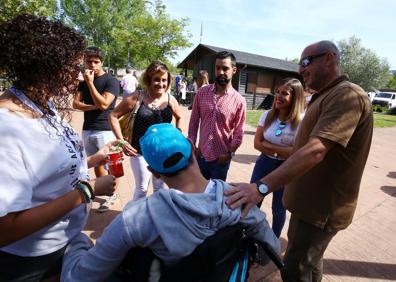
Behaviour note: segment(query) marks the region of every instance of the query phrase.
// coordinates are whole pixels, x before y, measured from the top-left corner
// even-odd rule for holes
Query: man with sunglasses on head
[[[262,201],[265,196],[279,187],[285,186],[283,201],[284,205],[291,213],[288,234],[288,244],[284,259],[285,265],[281,272],[284,281],[322,281],[323,255],[329,243],[338,231],[346,228],[351,223],[356,206],[361,178],[370,148],[373,128],[373,117],[370,102],[364,90],[357,85],[348,81],[348,77],[340,74],[340,56],[338,48],[330,41],[320,41],[305,48],[301,56],[299,71],[308,87],[317,92],[312,97],[296,137],[293,153],[280,167],[253,184],[240,184],[224,193],[229,196],[227,203],[233,209],[244,205],[244,214],[254,205]]]

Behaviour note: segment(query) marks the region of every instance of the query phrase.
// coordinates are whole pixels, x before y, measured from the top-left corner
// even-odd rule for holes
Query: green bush
[[[392,108],[387,111],[387,114],[394,115],[396,115],[396,107]]]
[[[378,112],[386,112],[386,107],[382,106],[382,107],[377,105],[373,105],[373,111]]]

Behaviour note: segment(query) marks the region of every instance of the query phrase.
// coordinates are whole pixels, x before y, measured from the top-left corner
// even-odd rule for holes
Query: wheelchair
[[[149,248],[135,248],[130,250],[114,274],[117,276],[118,281],[133,281],[190,282],[201,282],[246,281],[248,277],[249,269],[253,262],[257,262],[263,265],[271,261],[280,269],[283,267],[283,262],[277,253],[267,244],[263,244],[245,236],[243,225],[238,224],[233,226],[229,226],[217,232],[212,236],[208,238],[189,255],[183,258],[175,264],[165,264],[161,259],[157,258]]]

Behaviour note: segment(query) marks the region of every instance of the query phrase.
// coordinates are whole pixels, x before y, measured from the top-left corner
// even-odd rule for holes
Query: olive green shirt
[[[310,137],[319,137],[335,143],[321,162],[305,174],[286,186],[283,198],[284,206],[299,219],[329,230],[340,230],[346,228],[351,222],[356,208],[358,195],[361,179],[370,148],[373,128],[373,118],[372,109],[369,98],[362,88],[348,81],[347,76],[340,76],[323,90],[313,96],[296,137],[294,151],[308,143]]]

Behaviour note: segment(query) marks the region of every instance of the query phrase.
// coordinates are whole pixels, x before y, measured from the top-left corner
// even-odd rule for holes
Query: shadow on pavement
[[[102,213],[97,212],[97,209],[91,209],[89,215],[87,223],[83,230],[86,231],[93,231],[89,235],[91,239],[97,239],[101,235],[103,231],[117,215],[121,213],[121,211],[115,210],[111,210],[111,209],[106,212]]]
[[[327,274],[339,276],[360,277],[364,278],[389,280],[396,281],[396,265],[394,264],[379,263],[375,262],[354,261],[344,260],[328,259],[324,259],[324,273]]]
[[[382,186],[380,189],[387,194],[393,197],[396,197],[396,186]],[[395,271],[396,273],[396,270]]]
[[[245,130],[244,133],[244,135],[255,135],[255,131],[247,130]]]
[[[257,155],[239,154],[239,153],[231,160],[233,161],[246,164],[255,163],[258,156]]]
[[[393,171],[389,172],[387,176],[390,178],[395,178],[396,180],[396,172],[391,172]]]

